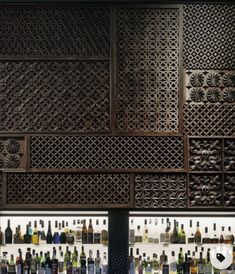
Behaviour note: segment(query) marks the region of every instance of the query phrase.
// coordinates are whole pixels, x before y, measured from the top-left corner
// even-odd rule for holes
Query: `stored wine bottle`
[[[199,222],[197,222],[197,226],[195,235],[194,236],[196,245],[197,244],[201,244],[202,240],[201,235],[199,224]]]
[[[172,252],[171,256],[172,255],[169,267],[170,269],[170,274],[176,274],[177,272],[177,263],[175,257],[175,253],[173,250]]]
[[[3,237],[3,232],[1,230],[1,225],[0,228],[0,245],[3,245],[3,241],[4,241],[3,239],[4,235]]]
[[[213,234],[214,234],[211,240],[211,243],[219,243],[219,239],[216,232],[216,223],[213,223]]]
[[[46,256],[45,263],[45,274],[52,274],[52,263],[50,258],[50,254],[48,251]]]
[[[195,253],[193,250],[192,254],[192,258],[190,264],[190,274],[197,274],[198,272],[197,262],[195,258]]]
[[[202,240],[202,243],[211,243],[211,240],[208,233],[208,227],[205,227],[205,234]]]
[[[96,231],[94,233],[94,243],[96,244],[100,244],[101,232],[100,234],[99,225],[99,221],[97,218],[96,223]]]
[[[19,244],[23,243],[23,239],[21,235],[20,225],[19,225],[16,227],[16,231],[14,235],[13,236],[13,240],[14,244]]]
[[[91,220],[90,218],[89,223],[87,234],[87,240],[88,244],[93,244],[94,242],[94,232],[92,224],[92,218]]]
[[[95,272],[94,273],[95,269],[94,264],[93,254],[92,250],[89,250],[89,256],[87,262],[88,270],[88,274],[94,274]]]
[[[130,249],[129,265],[129,270],[130,274],[135,274],[135,262],[133,254],[133,248]]]
[[[181,224],[181,229],[179,233],[178,238],[179,243],[184,244],[186,244],[186,235],[184,230],[184,226],[185,225]]]
[[[25,255],[24,268],[25,266],[25,274],[30,274],[31,260],[32,259],[31,250],[30,248],[27,248],[27,251]]]
[[[58,229],[58,221],[55,221],[55,229],[53,237],[53,243],[55,244],[59,244],[60,242],[60,235]]]
[[[23,239],[24,237],[24,243],[29,244],[31,243],[32,239],[31,235],[29,233],[29,226],[27,223],[26,228],[26,234],[25,232]]]
[[[51,228],[51,222],[49,219],[48,224],[48,229],[46,237],[46,243],[48,244],[52,244],[53,242],[53,238]]]
[[[53,254],[51,262],[52,274],[58,274],[58,259],[56,257],[56,250],[53,246]]]
[[[39,243],[39,237],[37,227],[37,221],[35,221],[34,224],[34,229],[32,237],[32,244],[38,245]]]
[[[106,229],[106,220],[104,218],[103,222],[103,225],[104,227],[102,231],[101,232],[101,236],[102,244],[104,245],[108,245],[108,231]]]
[[[145,219],[144,222],[144,226],[143,241],[144,243],[148,243],[148,230],[147,223],[147,219]]]
[[[81,274],[86,274],[86,268],[87,270],[86,263],[86,255],[84,251],[84,246],[82,246],[82,248],[80,256],[80,262],[81,270]]]
[[[12,231],[10,225],[10,221],[8,218],[8,223],[7,227],[5,231],[5,244],[12,244],[12,238],[13,236]]]
[[[36,274],[37,272],[37,261],[35,251],[33,248],[32,252],[32,256],[30,266],[30,270],[31,274]]]
[[[24,274],[24,265],[23,261],[22,252],[20,248],[19,251],[18,249],[19,254],[16,261],[16,270],[17,274]]]
[[[171,243],[174,244],[178,243],[179,241],[178,235],[177,226],[176,220],[174,220],[174,227],[173,231],[171,235]]]
[[[204,274],[205,273],[204,268],[204,263],[203,259],[202,252],[200,252],[200,257],[198,261],[198,274]]]
[[[95,274],[101,274],[101,259],[99,250],[97,250],[97,252],[95,260]]]
[[[108,274],[108,264],[106,254],[106,252],[104,252],[103,257],[102,270],[102,274]]]
[[[14,259],[14,255],[12,254],[11,253],[10,260],[8,266],[8,274],[16,274],[16,267]]]
[[[220,243],[224,243],[224,227],[221,227],[221,233],[219,241]]]
[[[86,221],[84,218],[83,222],[82,235],[82,244],[87,244],[88,240],[88,233],[86,225]]]
[[[46,234],[44,228],[44,221],[42,220],[40,220],[41,230],[40,231],[39,240],[40,244],[45,244],[46,242]]]
[[[65,230],[64,221],[62,221],[62,231],[60,235],[60,243],[62,244],[66,244],[66,234]]]

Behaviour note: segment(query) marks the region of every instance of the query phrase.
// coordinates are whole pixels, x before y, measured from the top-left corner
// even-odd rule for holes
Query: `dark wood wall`
[[[40,5],[27,6],[7,5],[0,6],[0,194],[1,208],[162,208],[231,208],[235,206],[235,5],[224,4],[152,5],[94,5],[86,6],[77,4],[72,6]]]

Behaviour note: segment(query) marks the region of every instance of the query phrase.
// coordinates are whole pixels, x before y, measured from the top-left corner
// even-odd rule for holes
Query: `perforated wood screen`
[[[235,4],[147,5],[141,5],[80,5],[3,5],[0,10],[0,170],[0,185],[3,207],[61,207],[65,208],[78,207],[194,208],[229,208],[235,206],[235,190],[234,186],[235,170],[234,162],[235,112],[235,21]]]

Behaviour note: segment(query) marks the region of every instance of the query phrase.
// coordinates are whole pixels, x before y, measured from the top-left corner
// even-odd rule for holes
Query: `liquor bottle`
[[[72,263],[73,269],[76,267],[78,267],[78,252],[76,248],[76,246],[74,246],[74,250],[72,254]]]
[[[160,268],[161,270],[163,265],[166,261],[167,263],[167,255],[165,254],[165,250],[163,250],[161,255],[160,256]]]
[[[212,265],[210,259],[210,249],[207,250],[206,262],[204,268],[204,274],[211,274],[212,272]]]
[[[134,227],[133,218],[131,219],[131,223],[129,231],[129,240],[130,244],[134,244],[135,242],[135,231]]]
[[[52,262],[50,258],[50,254],[51,253],[47,252],[45,262],[45,274],[52,274]]]
[[[66,244],[66,235],[64,221],[62,221],[62,231],[60,235],[60,243],[62,244]]]
[[[32,244],[38,245],[39,243],[39,237],[37,227],[37,221],[35,221],[34,224],[34,229],[32,237]]]
[[[66,240],[67,244],[73,245],[75,241],[75,239],[73,231],[70,229],[69,229],[66,235]]]
[[[49,219],[48,224],[48,229],[46,237],[46,243],[48,244],[52,244],[53,242],[53,238],[51,228],[51,222]]]
[[[31,243],[32,239],[32,237],[29,233],[29,226],[27,223],[26,228],[26,233],[25,233],[23,238],[24,240],[23,239],[24,243],[29,244]]]
[[[152,267],[149,255],[147,258],[147,265],[145,269],[145,274],[152,274]]]
[[[87,244],[88,240],[88,233],[86,225],[86,221],[84,218],[83,222],[82,235],[82,244]]]
[[[143,241],[143,237],[141,232],[141,228],[138,224],[136,233],[135,238],[135,243],[142,243]]]
[[[200,258],[199,258],[197,266],[198,266],[198,274],[204,274],[204,262],[202,254],[202,252],[200,252]]]
[[[25,274],[29,274],[30,273],[31,263],[32,256],[31,253],[31,248],[27,248],[27,251],[25,255],[24,268],[25,266]]]
[[[106,246],[107,244],[108,246],[108,232],[106,228],[106,221],[104,218],[103,223],[103,225],[104,227],[101,232],[101,240],[102,244]]]
[[[189,234],[190,236],[188,238],[188,243],[194,243],[195,241],[194,234],[192,230],[192,221],[190,218],[189,223],[190,233]]]
[[[24,265],[22,256],[22,252],[20,248],[19,251],[18,249],[19,254],[16,261],[16,270],[17,274],[24,274]]]
[[[21,233],[20,225],[19,224],[16,228],[16,231],[14,235],[13,236],[13,243],[15,244],[19,244],[23,243],[23,239]]]
[[[219,243],[224,243],[224,227],[221,227],[221,233],[219,241]]]
[[[16,274],[16,267],[14,259],[14,256],[15,255],[11,254],[10,259],[8,265],[8,274]]]
[[[105,251],[103,255],[102,270],[102,274],[108,274],[108,264],[106,254],[106,253]]]
[[[201,244],[202,239],[201,238],[201,234],[198,220],[197,222],[197,226],[195,235],[194,236],[196,245],[197,244]]]
[[[43,256],[43,252],[41,250],[40,252],[39,261],[38,270],[38,274],[45,274],[45,263],[46,253],[45,256]]]
[[[173,250],[171,254],[172,256],[170,262],[169,268],[170,272],[170,274],[176,274],[177,272],[177,263],[175,257],[175,253]]]
[[[133,248],[130,248],[130,252],[129,263],[129,268],[130,274],[135,274],[135,262],[133,254]]]
[[[64,258],[63,251],[60,251],[60,256],[58,264],[58,270],[59,274],[63,274],[64,272]]]
[[[69,250],[68,254],[69,252],[68,258],[70,259],[67,261],[66,268],[66,274],[72,274],[73,272],[73,268],[71,258],[71,253]]]
[[[169,264],[166,262],[165,262],[162,267],[162,274],[169,274]]]
[[[33,234],[33,230],[31,224],[31,222],[29,222],[29,235],[32,236]]]
[[[7,227],[5,231],[5,244],[12,244],[12,235],[13,237],[12,232],[10,225],[10,221],[8,218],[8,223]]]
[[[44,221],[42,220],[40,220],[41,230],[39,240],[40,244],[45,244],[46,242],[46,236],[44,228]]]
[[[58,221],[55,221],[55,230],[53,236],[53,243],[56,244],[60,244],[60,235],[58,229]]]
[[[58,259],[56,257],[56,250],[54,246],[53,249],[53,254],[51,262],[52,274],[58,274]]]
[[[167,246],[170,242],[170,233],[171,225],[169,221],[169,219],[167,219],[167,225],[165,231],[165,243]]]
[[[30,269],[31,274],[36,274],[37,272],[37,261],[35,251],[33,248],[32,252],[32,256],[31,260]]]
[[[97,252],[95,260],[95,274],[101,274],[101,259],[99,250],[97,250]]]
[[[185,253],[185,259],[183,263],[183,273],[186,274],[190,274],[190,258],[189,260],[188,255],[189,254]]]
[[[0,268],[1,274],[7,274],[8,268],[8,267],[7,252],[3,252],[3,256],[1,260],[0,261]]]
[[[174,226],[173,231],[171,235],[171,243],[174,244],[178,243],[179,241],[178,235],[177,226],[176,220],[174,220]]]
[[[87,262],[88,270],[88,274],[94,274],[95,272],[94,273],[95,269],[93,255],[93,254],[92,250],[89,250],[89,256]]]
[[[0,228],[0,245],[3,245],[4,239],[3,232],[1,230],[1,225]]]
[[[96,223],[96,231],[94,233],[94,243],[96,244],[100,244],[101,236],[101,234],[99,228],[99,221],[97,218]]]
[[[182,244],[186,244],[186,235],[184,230],[184,226],[185,225],[181,224],[181,229],[178,236],[178,242]]]
[[[184,264],[183,250],[181,246],[180,249],[180,250],[178,254],[178,258],[177,271],[178,274],[183,274],[183,262]]]
[[[147,223],[147,219],[145,219],[144,222],[144,226],[143,241],[144,243],[148,243],[148,230]]]
[[[143,274],[144,269],[142,260],[142,256],[139,256],[139,260],[137,268],[138,274]]]
[[[219,239],[216,232],[216,223],[213,223],[213,236],[211,240],[211,243],[219,243]]]
[[[82,274],[86,274],[86,268],[87,270],[86,263],[86,255],[84,251],[84,246],[82,246],[81,250],[80,259],[81,273]]]
[[[190,264],[190,274],[197,274],[198,272],[197,261],[195,257],[195,253],[193,250],[192,254],[192,258]]]
[[[211,240],[208,233],[208,227],[205,227],[205,234],[202,240],[202,243],[211,243]]]
[[[233,244],[234,242],[234,236],[231,232],[231,227],[229,226],[228,228],[228,232],[225,234],[224,239],[224,243],[227,244]]]
[[[92,219],[89,219],[89,224],[87,234],[87,240],[88,244],[93,244],[94,242],[94,232],[92,224]]]
[[[153,254],[153,258],[151,262],[151,263],[154,273],[158,273],[160,270],[160,265],[158,260],[157,255],[156,253]]]
[[[68,263],[70,260],[70,255],[69,248],[70,247],[66,246],[66,252],[64,254],[64,265],[66,269]]]
[[[144,270],[147,266],[147,264],[146,253],[143,253],[143,256],[142,263]]]

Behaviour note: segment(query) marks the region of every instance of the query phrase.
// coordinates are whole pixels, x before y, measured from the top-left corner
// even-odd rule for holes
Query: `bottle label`
[[[94,243],[100,244],[100,233],[94,233]]]
[[[38,274],[45,274],[45,271],[43,267],[39,267],[38,272]]]
[[[88,264],[88,274],[94,274],[94,264]]]
[[[52,272],[51,268],[50,268],[46,266],[45,269],[45,274],[52,274]]]
[[[99,267],[97,267],[95,271],[95,274],[101,274],[101,268]]]
[[[202,264],[198,264],[198,274],[204,274],[204,266]]]
[[[22,274],[23,272],[23,265],[21,264],[17,264],[16,268],[17,272],[17,274]]]

